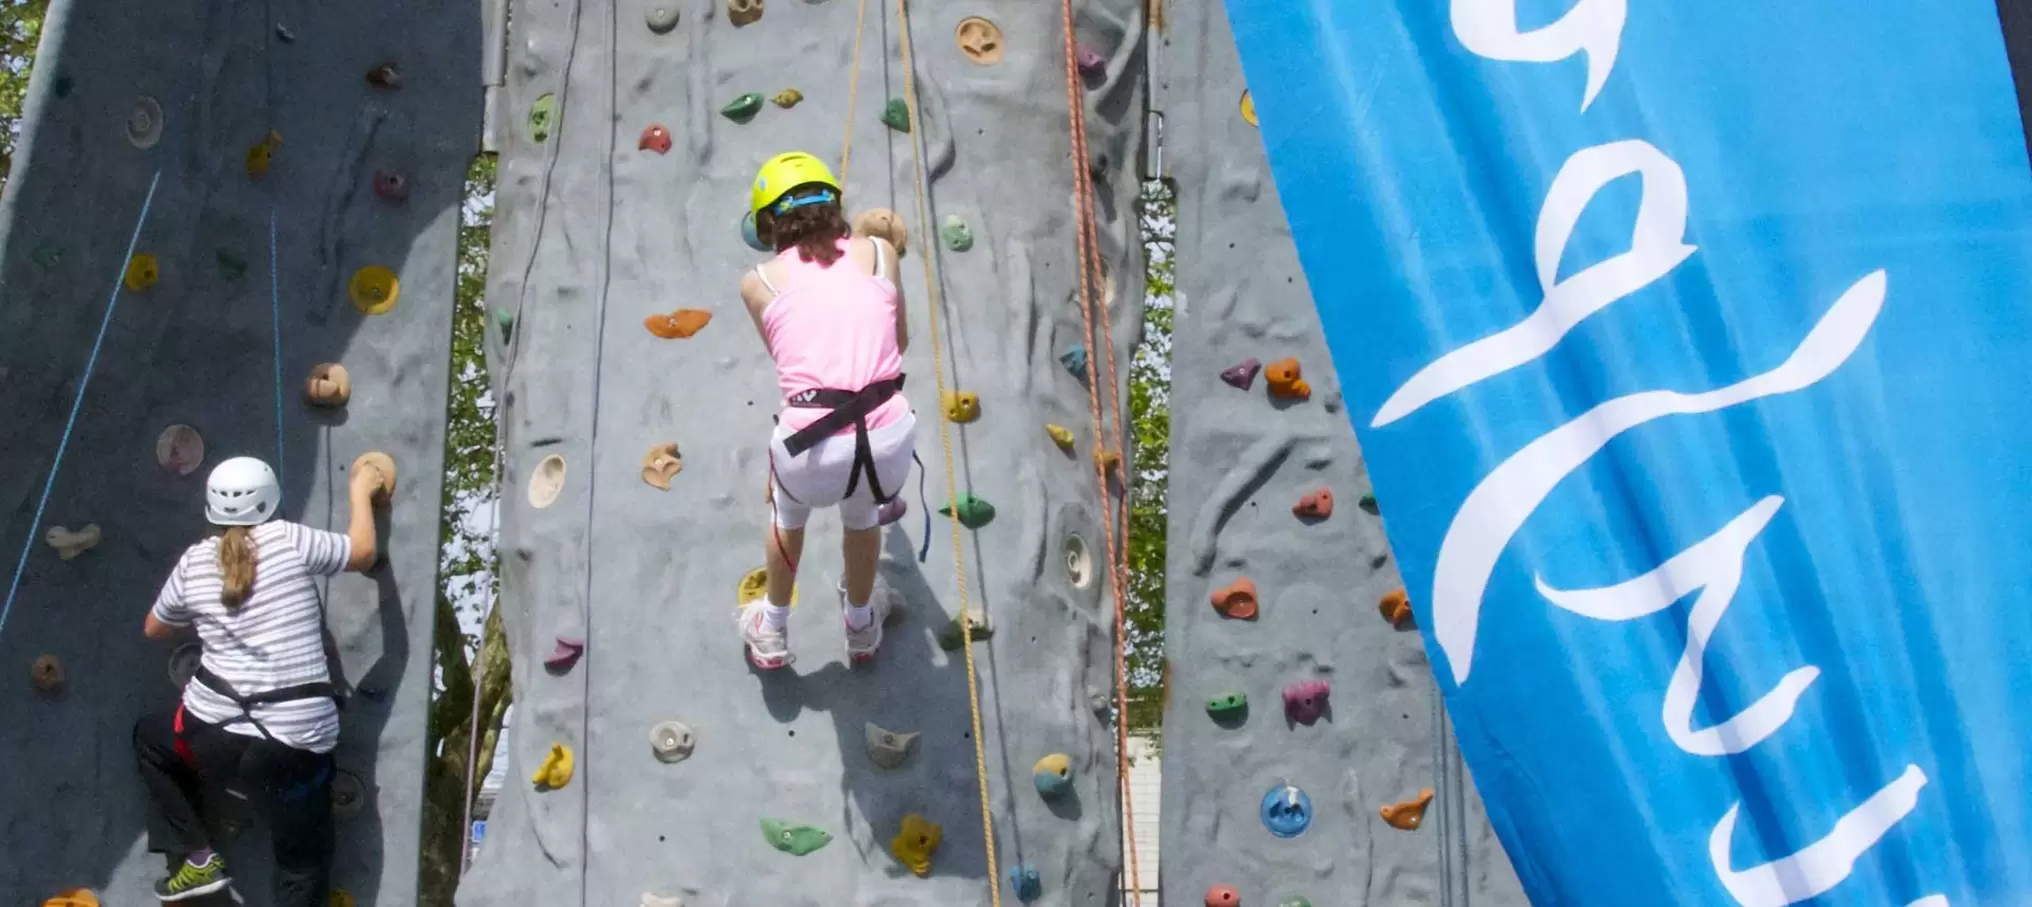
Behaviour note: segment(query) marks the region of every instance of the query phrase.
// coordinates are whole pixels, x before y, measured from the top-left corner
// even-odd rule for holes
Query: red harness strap
[[[194,768],[198,767],[194,753],[184,739],[184,725],[185,713],[184,706],[180,703],[175,713],[173,727],[175,736],[174,745],[176,751],[186,764]]]

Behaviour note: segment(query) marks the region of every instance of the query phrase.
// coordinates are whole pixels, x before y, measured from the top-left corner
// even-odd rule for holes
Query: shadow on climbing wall
[[[25,571],[0,618],[0,662],[17,680],[0,686],[0,759],[12,777],[0,796],[0,902],[36,904],[66,888],[93,887],[106,904],[148,904],[165,862],[145,852],[143,799],[129,737],[139,714],[174,706],[173,644],[142,637],[142,618],[182,548],[203,536],[203,483],[209,468],[230,455],[259,455],[279,468],[288,519],[344,531],[346,467],[362,451],[385,450],[400,464],[400,490],[381,524],[384,565],[329,581],[326,622],[350,696],[336,753],[343,793],[335,881],[362,905],[414,904],[429,675],[455,240],[464,171],[476,147],[480,113],[478,4],[225,4],[180,0],[53,0],[27,101],[23,142],[0,206],[0,386],[8,403],[0,439],[0,581],[10,580],[26,545]],[[246,905],[270,904],[265,827],[241,835],[245,811],[230,797],[218,801],[223,845]],[[339,407],[312,406],[313,390],[335,404],[336,383],[313,385],[313,369],[326,362],[344,365],[351,399]],[[54,694],[30,685],[29,663],[45,655],[60,664],[65,684]],[[62,553],[42,537],[59,529],[96,534],[96,546]],[[46,480],[61,448],[60,469],[35,527]],[[89,383],[67,431],[88,368]]]

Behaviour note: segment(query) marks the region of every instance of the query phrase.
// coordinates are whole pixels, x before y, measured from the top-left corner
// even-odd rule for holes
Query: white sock
[[[773,631],[779,631],[786,628],[791,609],[786,606],[778,606],[771,602],[765,600],[763,611],[764,623],[765,627]]]
[[[854,605],[849,603],[846,608],[846,620],[849,628],[858,630],[867,628],[874,621],[874,610],[871,604]]]

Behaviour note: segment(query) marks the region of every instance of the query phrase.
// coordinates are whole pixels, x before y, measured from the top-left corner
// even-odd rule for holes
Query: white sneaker
[[[883,641],[885,624],[894,612],[894,593],[878,573],[870,598],[873,616],[866,627],[856,629],[847,622],[848,603],[843,579],[835,586],[841,601],[843,626],[845,630],[846,646],[850,665],[873,660]]]
[[[767,626],[765,608],[767,603],[766,597],[757,599],[741,607],[737,615],[737,623],[750,662],[758,669],[773,670],[786,667],[794,660],[788,649],[786,629],[771,629]]]

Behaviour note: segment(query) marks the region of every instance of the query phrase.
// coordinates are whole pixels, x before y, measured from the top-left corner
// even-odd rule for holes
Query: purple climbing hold
[[[552,672],[560,674],[570,671],[583,653],[585,648],[584,640],[572,637],[558,636],[552,653],[545,660],[546,668]]]
[[[1326,680],[1293,681],[1284,688],[1283,695],[1287,715],[1291,720],[1310,726],[1327,712],[1330,687]]]
[[[1077,43],[1076,48],[1076,60],[1078,68],[1082,75],[1089,77],[1104,76],[1107,66],[1106,58],[1092,50],[1083,43]]]
[[[1262,366],[1259,360],[1254,358],[1250,358],[1221,372],[1221,378],[1224,382],[1237,389],[1246,390],[1250,389],[1256,376],[1260,371]]]
[[[901,519],[907,512],[907,504],[900,495],[888,502],[881,505],[878,512],[879,518],[879,525],[889,525]]]

